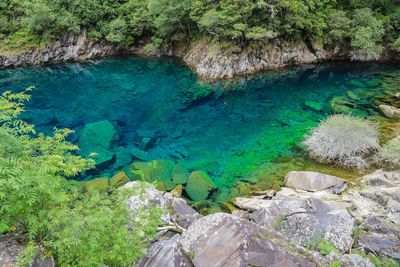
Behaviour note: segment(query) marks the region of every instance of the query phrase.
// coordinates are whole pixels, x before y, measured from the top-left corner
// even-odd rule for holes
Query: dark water
[[[241,78],[229,83],[222,82],[209,84],[197,79],[191,71],[172,59],[155,59],[131,57],[99,60],[83,63],[75,63],[53,66],[20,68],[0,71],[0,89],[18,91],[32,85],[36,87],[32,93],[32,99],[27,105],[27,112],[22,116],[41,130],[49,133],[54,126],[61,128],[67,127],[76,131],[71,141],[76,141],[85,124],[106,119],[114,123],[120,134],[120,140],[114,147],[140,144],[142,131],[150,131],[155,140],[148,149],[151,159],[169,159],[183,163],[190,169],[203,169],[209,172],[220,187],[229,187],[237,181],[251,177],[262,178],[272,174],[268,172],[289,159],[303,154],[300,144],[305,134],[322,119],[334,112],[330,103],[335,96],[348,103],[339,107],[339,111],[350,112],[358,116],[379,116],[374,99],[385,91],[396,89],[381,83],[383,76],[371,75],[371,72],[398,73],[400,69],[399,65],[333,64],[287,68],[247,78]],[[111,166],[101,171],[111,176],[115,171]],[[267,177],[275,180],[282,177]]]

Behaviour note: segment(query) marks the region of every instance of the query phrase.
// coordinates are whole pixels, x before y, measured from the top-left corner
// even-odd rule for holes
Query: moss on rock
[[[175,166],[174,162],[170,160],[155,160],[151,162],[152,164],[151,171],[150,169],[151,177],[152,181],[171,181],[171,178],[172,172]]]
[[[172,172],[172,180],[174,184],[186,184],[187,180],[189,176],[189,173],[186,168],[179,164],[176,164]]]
[[[110,186],[116,188],[122,186],[130,181],[129,177],[124,173],[126,172],[121,171],[114,175],[110,180]]]
[[[94,191],[99,191],[97,192],[103,193],[107,192],[109,183],[108,178],[104,177],[100,178],[97,178],[86,182],[85,186],[86,192],[90,193]]]

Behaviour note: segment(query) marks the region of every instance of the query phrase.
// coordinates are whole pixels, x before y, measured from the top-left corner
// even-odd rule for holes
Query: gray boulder
[[[400,260],[400,240],[397,238],[393,238],[380,234],[373,233],[373,234],[360,235],[358,239],[358,243],[360,248],[369,254],[371,252],[377,255],[383,256],[396,259],[396,260]]]
[[[164,196],[166,198],[167,202],[167,206],[169,209],[170,215],[173,220],[177,222],[178,225],[185,229],[186,229],[195,221],[202,216],[195,210],[187,204],[185,200],[181,198],[174,197],[169,193],[165,193]]]
[[[152,185],[148,183],[134,181],[128,183],[123,186],[123,188],[134,188],[132,189],[138,193],[132,195],[127,201],[128,206],[130,210],[134,211],[138,210],[141,206],[147,207],[151,203],[155,206],[159,207],[165,210],[165,214],[161,218],[162,221],[169,224],[173,222],[185,229],[188,228],[191,223],[198,219],[201,215],[187,204],[185,200],[181,198],[177,198],[172,196],[172,194],[168,193],[163,194],[162,192],[158,190]],[[143,191],[141,190],[146,189]]]
[[[256,223],[268,229],[274,229],[279,228],[280,224],[283,220],[289,216],[296,214],[306,213],[327,213],[334,210],[345,210],[349,207],[349,203],[338,201],[322,201],[319,199],[311,198],[306,199],[275,199],[268,201],[264,204],[262,208],[250,214],[250,219]]]
[[[0,266],[8,267],[15,266],[18,262],[18,255],[26,249],[26,245],[28,241],[28,236],[23,234],[16,234],[12,233],[8,234],[0,235]],[[53,258],[42,258],[42,253],[39,253],[34,259],[30,267],[54,267],[55,263]]]
[[[216,213],[199,219],[192,224],[182,235],[178,240],[184,250],[191,258],[195,266],[211,266],[215,267],[222,266],[229,266],[231,267],[240,266],[315,266],[315,264],[307,262],[287,252],[268,239],[266,230],[255,224],[224,213]]]
[[[287,217],[280,225],[279,230],[284,236],[286,240],[305,247],[309,246],[310,242],[313,244],[319,243],[323,238],[330,242],[335,248],[343,252],[349,251],[353,243],[353,230],[355,221],[347,211],[341,210],[328,211],[330,212],[303,213],[295,214]]]
[[[347,185],[347,181],[341,178],[316,172],[302,171],[290,171],[285,177],[285,186],[297,189],[300,189],[313,192],[317,191],[326,190],[338,194],[342,192],[346,189]]]
[[[151,244],[147,251],[146,255],[141,258],[138,264],[139,267],[151,267],[155,266],[170,267],[189,267],[194,266],[187,254],[183,251],[180,244],[176,242],[180,235],[177,234],[169,240],[161,241]]]

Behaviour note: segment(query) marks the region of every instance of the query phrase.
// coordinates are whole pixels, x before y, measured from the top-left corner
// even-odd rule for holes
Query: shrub
[[[393,170],[396,169],[400,169],[400,139],[398,138],[394,138],[383,145],[382,147],[374,157],[374,162],[379,166],[384,168]]]
[[[379,140],[379,134],[377,128],[377,124],[370,120],[354,117],[347,115],[337,114],[329,117],[320,123],[320,125],[311,131],[310,135],[306,136],[304,143],[311,157],[325,164],[332,163],[348,168],[355,168],[359,170],[366,168],[369,165],[365,159],[370,153],[380,149]]]

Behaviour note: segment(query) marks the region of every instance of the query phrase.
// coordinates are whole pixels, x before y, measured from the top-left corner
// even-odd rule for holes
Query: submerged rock
[[[119,169],[128,165],[132,162],[132,158],[130,153],[128,151],[124,150],[116,153],[116,159],[113,168],[115,169]]]
[[[89,150],[91,151],[88,155],[92,153],[92,155],[90,156],[95,162],[96,167],[101,169],[100,165],[101,166],[106,165],[114,158],[114,153],[108,150],[98,146],[99,147],[94,147]]]
[[[103,193],[107,192],[109,184],[108,178],[104,177],[105,178],[97,178],[86,182],[85,187],[86,192],[90,193],[94,191],[99,191],[97,192]]]
[[[155,160],[153,161],[152,162],[152,166],[150,171],[151,177],[153,181],[171,181],[172,172],[175,166],[174,162],[170,160]]]
[[[216,189],[216,186],[213,181],[211,177],[204,171],[195,171],[190,174],[190,175],[188,179],[186,187],[186,191],[192,200],[196,201],[205,200],[209,195],[212,191]]]
[[[79,145],[82,155],[87,156],[93,152],[97,152],[95,148],[102,148],[106,150],[110,148],[112,143],[116,140],[117,136],[117,132],[115,128],[112,123],[106,120],[102,120],[104,121],[100,121],[86,124],[81,133],[79,140]]]
[[[179,164],[176,164],[172,172],[172,180],[174,184],[186,184],[187,181],[189,176],[189,172],[184,167]]]
[[[300,171],[290,171],[285,177],[285,186],[290,187],[297,189],[300,189],[313,192],[317,191],[326,190],[338,194],[342,192],[346,189],[347,185],[347,181],[341,178],[316,172]]]
[[[192,224],[182,235],[178,240],[181,245],[183,250],[191,257],[195,266],[211,266],[215,267],[224,266],[236,267],[243,266],[314,266],[316,265],[305,261],[287,252],[283,249],[267,238],[268,234],[265,229],[257,225],[228,214],[222,213],[216,213],[199,219]]]
[[[119,172],[112,177],[111,176],[110,182],[110,186],[114,188],[117,188],[124,185],[130,181],[129,177],[125,174],[126,173],[122,171],[120,172]]]
[[[138,180],[147,181],[151,181],[151,174],[150,172],[152,167],[152,163],[150,162],[135,162],[130,165],[122,169],[126,174],[132,181]]]
[[[381,112],[387,117],[393,119],[400,119],[400,109],[392,106],[386,105],[379,105],[378,107]]]

